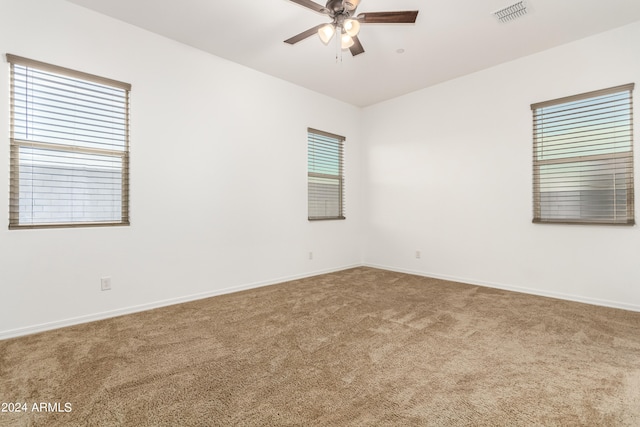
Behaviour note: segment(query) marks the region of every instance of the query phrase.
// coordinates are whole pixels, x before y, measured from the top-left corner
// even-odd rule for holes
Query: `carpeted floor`
[[[640,426],[640,313],[581,304],[367,268],[358,268],[0,342],[0,409],[11,409],[9,402],[27,404],[26,413],[0,412],[0,426],[288,426]]]

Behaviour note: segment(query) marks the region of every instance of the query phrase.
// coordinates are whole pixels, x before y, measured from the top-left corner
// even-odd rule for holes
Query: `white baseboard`
[[[362,266],[445,280],[541,296],[601,306],[640,312],[640,306],[636,305],[553,292],[489,282],[454,276],[450,276],[371,263],[363,263],[344,266],[331,269],[321,270],[264,281],[256,282],[217,290],[164,300],[103,312],[71,318],[4,331],[0,331],[0,340],[8,339],[75,325],[144,311],[148,310],[197,300],[240,291],[272,285],[285,282],[344,270]]]
[[[640,305],[630,304],[620,302],[605,300],[574,295],[555,292],[544,291],[536,289],[507,285],[491,282],[481,281],[462,277],[450,276],[426,272],[400,268],[377,264],[368,263],[364,263],[363,266],[427,277],[481,286],[534,295],[547,297],[576,302],[637,312],[640,312]]]
[[[220,289],[213,291],[195,294],[138,305],[123,308],[45,323],[4,331],[0,331],[0,340],[18,337],[60,328],[101,320],[163,307],[197,300],[240,291],[272,285],[285,282],[344,270],[361,266],[361,264],[356,264],[330,269],[314,271],[302,274],[289,276]]]

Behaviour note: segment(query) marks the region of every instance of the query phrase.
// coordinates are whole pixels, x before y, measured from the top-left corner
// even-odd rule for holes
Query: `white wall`
[[[0,150],[0,177],[8,177],[9,152],[8,71],[3,54],[10,53],[131,83],[131,227],[8,231],[8,182],[0,183],[0,242],[0,338],[184,300],[360,264],[360,121],[361,110],[59,0],[3,0],[0,4],[0,49],[5,65],[0,70],[0,126],[0,135],[4,135],[4,148]],[[346,136],[347,221],[308,222],[306,218],[306,132],[307,126]],[[100,292],[100,276],[112,276],[112,291]],[[308,259],[308,251],[314,251],[313,261]]]
[[[530,104],[631,82],[640,83],[640,22],[505,64],[367,108],[363,118],[365,208],[368,213],[364,241],[365,262],[370,265],[469,282],[640,310],[640,231],[638,227],[550,225],[532,224],[532,132]],[[639,187],[640,166],[636,155],[636,195]],[[421,250],[421,259],[415,259],[415,250]],[[640,142],[637,125],[634,140]],[[640,105],[636,100],[635,109],[640,112]]]

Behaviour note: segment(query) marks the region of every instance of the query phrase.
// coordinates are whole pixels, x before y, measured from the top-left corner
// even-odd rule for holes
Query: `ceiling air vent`
[[[500,22],[505,23],[520,17],[524,16],[528,12],[526,2],[523,0],[503,8],[492,13]]]

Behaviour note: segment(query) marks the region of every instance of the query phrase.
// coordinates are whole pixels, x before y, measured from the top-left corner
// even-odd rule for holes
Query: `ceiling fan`
[[[292,45],[317,33],[324,44],[328,44],[335,34],[339,37],[342,49],[349,49],[353,56],[363,53],[364,49],[358,38],[360,24],[377,23],[414,23],[418,14],[418,10],[412,11],[371,12],[354,15],[361,0],[328,0],[325,7],[311,0],[289,0],[312,10],[328,16],[332,19],[332,23],[320,24],[284,41]]]

